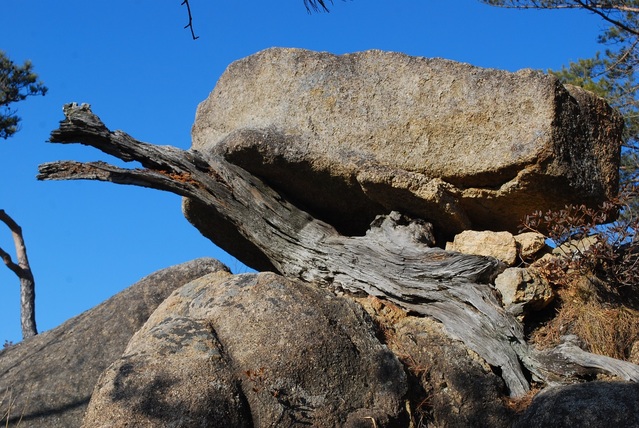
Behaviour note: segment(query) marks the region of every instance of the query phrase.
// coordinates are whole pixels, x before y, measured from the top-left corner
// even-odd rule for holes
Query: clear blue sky
[[[63,0],[4,0],[2,49],[18,63],[30,58],[50,93],[17,104],[23,130],[7,141],[0,140],[0,205],[22,225],[37,286],[37,324],[43,332],[92,307],[156,270],[202,256],[217,257],[236,271],[245,269],[205,238],[183,218],[178,196],[153,190],[95,182],[37,182],[35,177],[39,163],[57,160],[110,160],[107,156],[91,148],[49,144],[44,141],[62,118],[62,104],[69,102],[87,102],[111,129],[122,129],[141,141],[189,148],[190,130],[198,103],[205,99],[228,63],[274,45],[344,53],[376,48],[429,57],[442,57],[487,67],[511,70],[558,68],[572,60],[591,56],[600,48],[595,39],[603,25],[599,19],[583,11],[517,11],[489,7],[475,0],[370,0],[336,1],[330,13],[308,14],[301,0],[255,1],[191,0],[197,42],[184,27],[188,15],[180,0]],[[0,265],[0,340],[20,341],[18,280],[9,270]],[[14,253],[9,231],[0,227],[0,247]]]

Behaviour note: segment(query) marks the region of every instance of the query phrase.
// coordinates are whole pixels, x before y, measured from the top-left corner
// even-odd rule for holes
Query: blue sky
[[[15,106],[23,119],[21,132],[7,141],[0,140],[0,205],[22,226],[37,287],[37,324],[43,332],[92,307],[156,270],[202,256],[216,257],[238,272],[247,269],[209,242],[183,218],[178,196],[153,190],[95,182],[39,182],[35,180],[39,163],[65,159],[85,161],[111,159],[94,149],[71,145],[46,144],[49,134],[62,118],[62,104],[73,101],[89,103],[110,129],[122,129],[141,141],[189,148],[190,130],[198,103],[206,98],[230,62],[272,46],[308,48],[337,54],[372,49],[398,51],[417,56],[442,57],[480,66],[510,70],[558,68],[572,60],[591,56],[601,48],[595,40],[604,23],[583,11],[522,11],[493,8],[474,0],[370,0],[336,1],[330,13],[307,14],[302,0],[258,1],[191,0],[197,42],[184,27],[188,15],[180,0],[97,0],[93,1],[3,0],[3,35],[0,47],[17,63],[30,58],[50,92],[44,97],[32,98]],[[0,267],[0,340],[20,341],[18,279],[7,269]],[[0,245],[12,254],[14,250],[9,231],[0,227]]]

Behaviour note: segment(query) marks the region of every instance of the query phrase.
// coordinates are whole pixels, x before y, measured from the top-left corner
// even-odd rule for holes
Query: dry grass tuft
[[[526,218],[523,229],[545,232],[545,236],[562,250],[554,257],[540,260],[533,265],[556,287],[558,297],[552,319],[535,328],[531,334],[532,341],[542,348],[559,344],[561,336],[575,334],[583,341],[590,352],[625,360],[630,358],[633,345],[639,341],[639,234],[639,217],[625,214],[634,214],[633,208],[639,199],[639,188],[629,187],[622,190],[619,197],[602,205],[598,210],[582,206],[568,206],[564,209],[545,213],[538,212]],[[616,214],[622,212],[622,216],[615,220]]]
[[[639,341],[639,311],[626,307],[621,304],[613,304],[601,301],[594,295],[584,294],[581,289],[568,288],[559,291],[559,298],[560,302],[556,315],[550,322],[534,331],[531,338],[534,343],[541,347],[547,347],[559,345],[561,336],[572,334],[577,335],[585,344],[590,352],[628,361],[634,343]]]
[[[505,406],[510,410],[516,413],[521,413],[527,409],[530,405],[535,396],[541,391],[541,387],[533,385],[526,395],[519,397],[514,398],[512,397],[505,397],[504,402]]]

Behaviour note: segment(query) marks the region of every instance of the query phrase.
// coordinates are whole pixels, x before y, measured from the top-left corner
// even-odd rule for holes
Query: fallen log
[[[587,352],[580,348],[576,335],[563,336],[560,345],[553,348],[539,351],[535,351],[535,358],[538,362],[539,367],[542,367],[546,381],[560,383],[565,382],[567,377],[582,378],[592,378],[598,374],[605,374],[612,375],[627,381],[639,382],[639,375],[638,366],[629,362]]]
[[[138,141],[121,131],[110,131],[87,105],[67,104],[64,108],[65,118],[51,135],[50,141],[56,143],[79,143],[91,146],[125,161],[139,161],[143,169],[125,169],[101,162],[85,163],[62,161],[40,165],[38,180],[87,179],[147,187],[171,192],[196,201],[228,221],[267,258],[274,270],[285,276],[356,292],[362,292],[389,300],[414,313],[432,317],[442,323],[449,335],[465,343],[502,376],[512,396],[524,395],[529,389],[529,377],[544,381],[548,373],[566,370],[572,373],[571,364],[578,364],[583,358],[572,361],[561,353],[563,365],[555,365],[551,371],[543,368],[551,364],[552,356],[546,353],[543,362],[526,343],[521,324],[500,305],[490,281],[505,267],[494,258],[460,254],[430,247],[430,225],[418,219],[410,219],[396,212],[377,218],[365,236],[342,236],[330,225],[314,218],[287,200],[256,177],[216,156],[168,146],[158,146]],[[632,364],[630,370],[639,375],[639,367]]]

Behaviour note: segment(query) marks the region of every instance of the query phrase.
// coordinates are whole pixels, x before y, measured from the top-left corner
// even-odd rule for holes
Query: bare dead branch
[[[566,358],[564,351],[559,368],[552,366],[553,354],[544,355],[543,362],[526,343],[521,324],[502,308],[491,284],[492,278],[504,268],[496,259],[461,254],[430,247],[421,239],[427,231],[423,223],[394,213],[378,218],[364,236],[342,236],[331,226],[301,210],[256,177],[216,156],[139,142],[121,131],[110,132],[88,106],[67,105],[64,109],[66,118],[51,135],[51,142],[69,143],[76,142],[95,147],[124,160],[138,160],[146,169],[125,169],[102,163],[57,162],[41,165],[38,180],[89,179],[149,187],[182,195],[210,209],[211,217],[220,216],[258,249],[282,275],[316,283],[385,298],[408,310],[440,321],[450,336],[463,342],[500,372],[512,395],[524,395],[530,386],[522,364],[534,378],[544,380],[549,373],[570,376],[583,358]],[[624,366],[624,373],[632,372],[631,378],[639,378],[639,366]],[[611,373],[619,373],[618,368],[609,367]],[[605,371],[608,363],[598,361]]]
[[[104,162],[95,162],[83,163],[71,161],[47,163],[40,165],[38,179],[55,180],[92,180],[110,182],[117,184],[132,185],[168,191],[181,196],[190,197],[194,196],[190,186],[185,185],[189,178],[185,176],[180,177],[178,174],[145,169],[127,169],[116,167]]]
[[[599,16],[606,21],[634,35],[639,35],[639,30],[629,27],[620,20],[612,17],[611,13],[617,12],[634,13],[639,13],[639,8],[620,4],[616,5],[609,2],[594,2],[586,0],[572,0],[572,3],[568,2],[553,4],[548,4],[548,2],[530,1],[526,4],[522,1],[512,0],[508,2],[499,2],[487,0],[481,0],[488,4],[505,8],[518,9],[584,9]]]
[[[17,263],[13,262],[12,257],[0,247],[0,256],[7,267],[19,277],[21,288],[21,322],[23,338],[27,338],[36,335],[37,331],[35,319],[35,281],[29,263],[26,249],[21,228],[4,210],[0,209],[0,219],[11,231],[16,252]]]
[[[20,278],[28,275],[29,265],[21,227],[2,209],[0,209],[0,220],[11,230],[17,257],[17,263],[14,263],[10,255],[3,250],[0,249],[3,260],[9,269],[10,269]]]
[[[19,277],[22,275],[22,270],[19,265],[16,264],[12,259],[10,255],[0,247],[0,256],[7,267],[12,271]]]
[[[605,5],[597,4],[598,3],[592,4],[589,2],[581,0],[574,0],[577,4],[582,6],[585,9],[599,16],[608,22],[632,34],[639,36],[639,30],[629,27],[619,20],[612,18],[608,12],[612,10],[616,10],[630,12],[629,8],[630,9],[637,9],[631,11],[636,13],[639,9],[635,8],[626,7],[618,6],[614,7],[612,6],[606,7]]]
[[[195,35],[193,27],[193,22],[192,15],[190,7],[189,0],[185,0],[180,4],[182,5],[186,5],[187,9],[188,17],[188,24],[183,28],[189,28],[192,36],[192,40],[196,40],[200,37]]]

